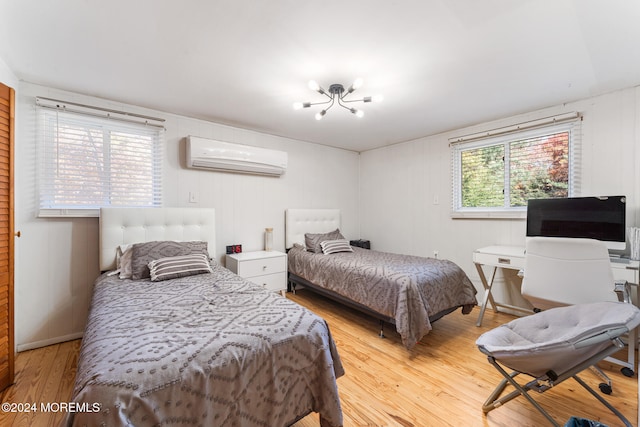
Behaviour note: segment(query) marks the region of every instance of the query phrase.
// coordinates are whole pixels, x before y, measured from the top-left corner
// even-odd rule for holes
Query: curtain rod
[[[486,131],[449,138],[449,143],[453,144],[481,139],[496,136],[533,128],[556,124],[573,120],[581,119],[580,113],[574,112],[538,119]]]
[[[110,114],[116,114],[137,119],[141,119],[145,121],[144,123],[151,126],[164,127],[161,125],[152,123],[148,123],[148,120],[163,123],[166,121],[165,119],[117,110],[99,107],[78,103],[37,96],[36,104],[41,107],[74,112],[92,115],[100,117],[104,117],[104,116],[118,120],[136,123],[140,123],[140,120],[134,120],[121,117],[114,117]],[[67,105],[78,107],[90,110],[103,112],[107,114],[101,114],[93,113],[82,110],[68,109]]]

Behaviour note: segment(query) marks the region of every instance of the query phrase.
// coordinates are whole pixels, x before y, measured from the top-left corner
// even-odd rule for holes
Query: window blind
[[[38,116],[39,156],[38,161],[39,177],[38,184],[40,216],[98,216],[100,207],[110,206],[133,207],[149,207],[160,206],[162,202],[161,182],[162,178],[162,141],[164,132],[161,127],[125,120],[117,120],[92,114],[87,114],[43,107],[37,107]]]
[[[569,197],[579,193],[580,181],[581,121],[576,119],[559,124],[552,124],[524,130],[517,129],[494,136],[482,138],[473,138],[467,141],[451,143],[452,198],[452,217],[518,217],[524,215],[527,201],[534,198]]]

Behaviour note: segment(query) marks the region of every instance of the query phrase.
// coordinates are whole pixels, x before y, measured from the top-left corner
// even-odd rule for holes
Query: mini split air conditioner
[[[244,173],[277,176],[281,175],[286,171],[288,157],[286,152],[213,140],[194,136],[188,136],[186,142],[186,158],[187,166],[191,168]]]

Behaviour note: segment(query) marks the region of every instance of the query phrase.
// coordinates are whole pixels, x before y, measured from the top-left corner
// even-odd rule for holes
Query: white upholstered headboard
[[[303,245],[305,244],[304,233],[323,233],[335,230],[340,227],[340,209],[287,209],[285,212],[285,231],[286,249],[291,248],[296,243]]]
[[[102,208],[100,212],[99,226],[100,240],[100,270],[104,271],[116,269],[116,251],[118,245],[160,240],[187,241],[208,241],[209,256],[215,259],[215,210],[211,208]]]

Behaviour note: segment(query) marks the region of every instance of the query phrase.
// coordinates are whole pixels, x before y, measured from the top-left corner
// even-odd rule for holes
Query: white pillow
[[[325,255],[330,254],[342,252],[354,252],[350,245],[348,240],[344,239],[337,239],[335,240],[326,240],[321,242],[320,244],[322,251]]]
[[[131,278],[132,274],[132,244],[123,244],[118,247],[117,252],[117,268],[120,273],[119,276],[120,279],[126,279]]]

